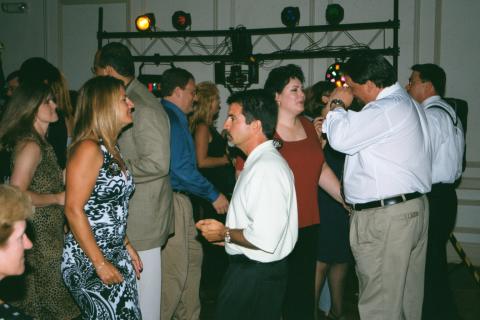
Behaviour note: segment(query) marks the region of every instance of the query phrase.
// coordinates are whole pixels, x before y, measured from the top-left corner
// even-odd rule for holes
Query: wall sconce
[[[5,2],[7,3],[2,3],[1,6],[2,11],[6,13],[15,13],[17,14],[22,13],[26,13],[26,12],[28,8],[27,3],[23,2]]]

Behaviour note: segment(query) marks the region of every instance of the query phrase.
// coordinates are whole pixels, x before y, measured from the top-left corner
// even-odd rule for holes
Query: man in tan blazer
[[[113,42],[106,45],[95,56],[95,71],[97,75],[109,75],[121,80],[125,83],[127,96],[134,102],[133,126],[127,127],[120,136],[118,142],[127,167],[133,173],[136,190],[130,202],[127,229],[128,238],[137,250],[143,262],[144,269],[138,284],[140,305],[144,320],[160,320],[161,278],[161,248],[166,242],[168,236],[174,232],[174,224],[172,208],[172,192],[169,175],[170,155],[170,126],[168,117],[163,107],[154,95],[148,91],[146,87],[134,78],[134,67],[132,55],[127,47],[122,44]]]

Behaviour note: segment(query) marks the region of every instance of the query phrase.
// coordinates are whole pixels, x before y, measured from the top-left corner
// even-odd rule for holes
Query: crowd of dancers
[[[62,72],[43,58],[29,58],[7,79],[9,85],[0,120],[1,201],[0,232],[0,278],[13,275],[1,283],[0,319],[17,314],[18,319],[200,319],[200,292],[211,288],[218,293],[215,319],[344,319],[343,296],[348,266],[355,264],[359,285],[359,317],[365,319],[455,319],[456,311],[445,279],[446,267],[445,245],[455,221],[456,199],[454,183],[461,175],[464,144],[462,125],[452,107],[443,100],[446,78],[442,69],[434,64],[414,65],[406,90],[397,83],[394,69],[385,58],[371,53],[354,54],[345,65],[346,87],[337,88],[325,81],[305,89],[302,68],[290,64],[271,69],[263,88],[235,93],[227,99],[228,113],[222,136],[215,126],[221,103],[218,88],[210,81],[197,82],[189,71],[175,66],[162,73],[161,100],[136,79],[132,54],[124,44],[111,42],[94,54],[94,75],[77,92],[69,90]],[[324,314],[318,309],[318,300],[327,279],[332,307]],[[442,308],[434,307],[437,300],[443,301]]]

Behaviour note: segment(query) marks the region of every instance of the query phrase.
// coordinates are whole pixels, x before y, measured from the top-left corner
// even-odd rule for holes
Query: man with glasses
[[[196,238],[197,234],[193,217],[192,205],[189,198],[190,194],[203,198],[211,202],[217,213],[225,213],[228,208],[228,200],[223,194],[219,193],[209,181],[201,175],[197,168],[195,149],[192,136],[188,126],[187,115],[193,111],[193,104],[196,93],[195,81],[193,75],[185,69],[179,68],[172,68],[165,71],[162,75],[161,91],[163,96],[162,103],[169,117],[171,126],[171,169],[170,173],[173,192],[173,208],[175,219],[175,235],[169,239],[162,254],[162,319],[198,319],[200,315],[200,302],[199,295],[202,259],[203,254],[201,244]]]
[[[124,44],[113,42],[106,45],[96,53],[93,70],[98,75],[111,76],[123,81],[126,87],[126,93],[134,104],[133,125],[128,127],[121,133],[118,142],[122,154],[128,168],[133,175],[136,186],[136,190],[130,202],[127,233],[129,240],[137,250],[143,262],[143,269],[141,279],[137,282],[138,286],[140,306],[144,320],[156,320],[160,319],[161,283],[161,248],[166,242],[169,235],[173,233],[174,226],[172,204],[172,192],[169,175],[170,163],[170,127],[168,117],[163,107],[154,95],[148,91],[146,87],[136,79],[133,58],[129,49]]]
[[[427,195],[430,209],[427,253],[425,275],[425,288],[422,319],[426,320],[433,319],[454,319],[458,317],[452,293],[449,285],[447,267],[446,246],[450,235],[454,228],[457,214],[457,197],[455,189],[455,181],[460,178],[462,171],[462,162],[465,143],[462,125],[455,111],[443,98],[445,91],[446,75],[443,69],[435,64],[428,63],[412,65],[412,72],[406,89],[413,98],[424,108],[429,125],[432,148],[432,190]]]

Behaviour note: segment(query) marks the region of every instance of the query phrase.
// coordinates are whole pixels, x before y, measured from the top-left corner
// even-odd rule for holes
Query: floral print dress
[[[112,155],[100,140],[100,145],[104,158],[94,189],[84,208],[93,233],[99,247],[107,260],[117,268],[124,278],[122,283],[110,285],[104,284],[98,276],[93,265],[70,231],[66,236],[63,254],[62,272],[65,283],[80,307],[83,319],[141,319],[141,312],[139,308],[137,289],[134,270],[131,259],[124,244],[126,233],[129,199],[134,190],[132,176],[128,171],[124,174]]]

